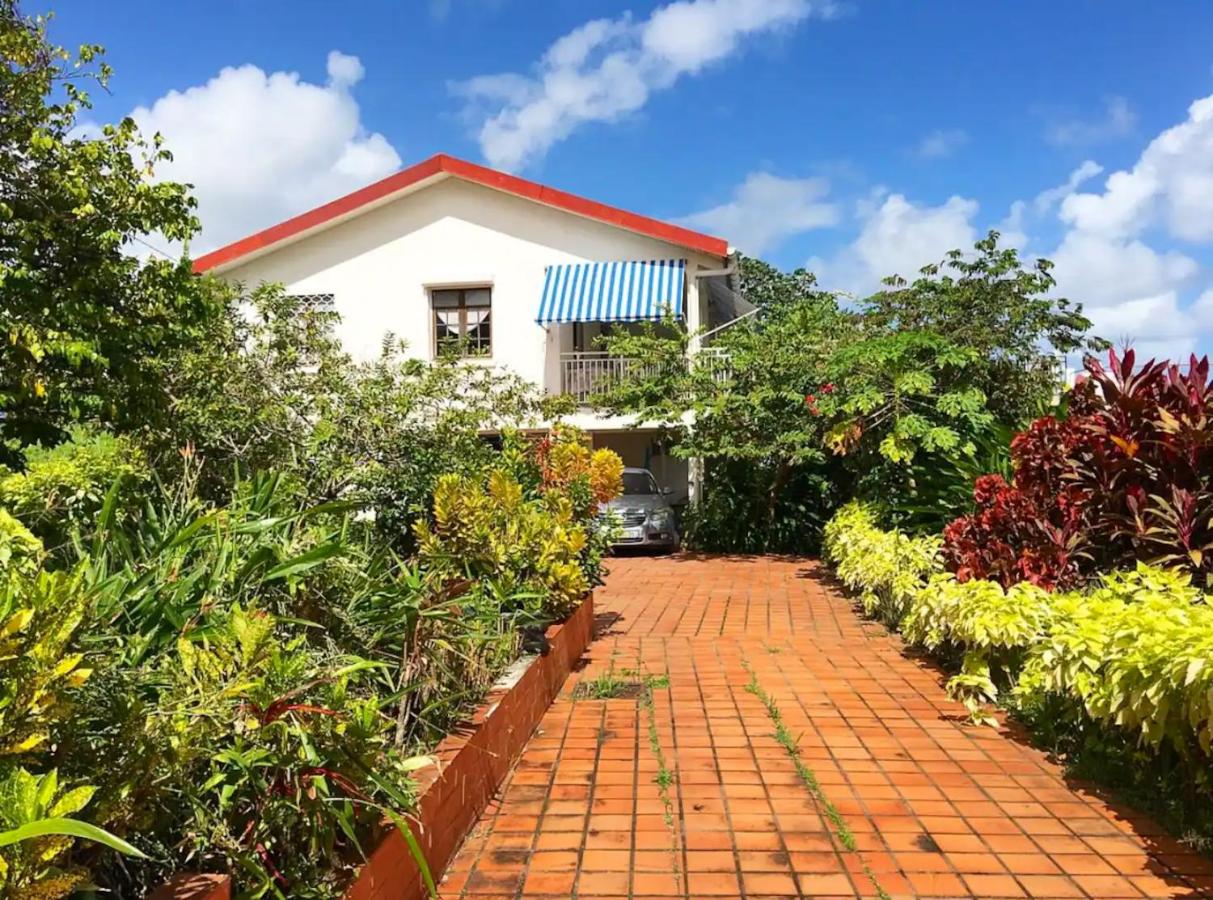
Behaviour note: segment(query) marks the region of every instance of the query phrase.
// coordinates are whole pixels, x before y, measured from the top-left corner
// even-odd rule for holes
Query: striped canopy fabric
[[[659,320],[667,311],[676,317],[682,316],[686,260],[682,259],[598,262],[547,266],[537,320],[542,325],[577,322]]]

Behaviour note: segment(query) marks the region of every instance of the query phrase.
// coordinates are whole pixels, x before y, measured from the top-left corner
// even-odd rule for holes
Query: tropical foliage
[[[89,105],[87,85],[105,88],[111,73],[96,45],[84,45],[74,55],[47,42],[45,20],[24,18],[13,0],[0,0],[0,108],[4,110],[0,136],[0,330],[0,461],[19,465],[21,447],[31,443],[56,444],[74,423],[98,420],[126,429],[164,422],[168,407],[163,386],[155,375],[160,357],[202,340],[215,311],[209,294],[193,276],[189,260],[147,256],[136,242],[152,235],[171,241],[187,241],[198,228],[186,186],[148,177],[169,156],[159,136],[143,139],[131,118],[79,135]]]
[[[825,381],[828,361],[845,331],[847,319],[830,296],[817,289],[812,275],[802,272],[785,275],[756,260],[742,260],[742,288],[764,304],[759,315],[743,319],[714,336],[696,364],[688,366],[684,357],[693,337],[677,323],[609,335],[604,345],[612,354],[646,360],[624,383],[600,399],[601,407],[615,413],[634,414],[638,420],[663,425],[674,456],[704,461],[707,483],[704,502],[687,522],[687,539],[708,549],[789,550],[805,545],[820,528],[837,492],[829,475],[834,467],[824,441],[826,423],[806,401],[806,395]],[[727,358],[727,369],[713,363]]]
[[[945,532],[945,557],[959,578],[993,578],[1007,586],[1023,579],[1048,587],[1077,585],[1093,574],[1140,560],[1187,569],[1205,583],[1213,566],[1213,392],[1208,359],[1191,359],[1187,366],[1150,361],[1138,367],[1134,351],[1109,351],[1107,369],[1092,357],[1087,360],[1088,378],[1072,391],[1066,418],[1042,417],[1012,440],[1013,481],[994,475],[978,479],[974,495],[975,512],[950,524]]]
[[[10,561],[0,605],[0,759],[13,761],[0,778],[46,778],[52,770],[72,788],[89,785],[88,820],[144,852],[140,862],[73,847],[70,836],[54,837],[41,869],[31,870],[26,841],[7,851],[13,876],[60,897],[88,877],[120,893],[139,894],[181,865],[233,872],[242,893],[326,897],[338,894],[373,846],[385,813],[408,813],[411,770],[425,763],[424,752],[470,709],[519,652],[528,633],[566,614],[600,576],[589,533],[602,528],[596,510],[618,491],[621,462],[612,453],[590,453],[571,431],[540,442],[521,442],[476,478],[455,474],[440,478],[430,511],[413,525],[420,549],[411,561],[395,556],[356,502],[309,503],[303,479],[284,472],[241,478],[223,501],[199,496],[201,461],[188,453],[174,482],[122,507],[118,491],[109,491],[87,537],[73,528],[70,560],[48,556],[29,532],[10,516],[5,546]],[[526,495],[512,468],[536,472],[534,491]]]
[[[758,312],[711,335],[709,345],[672,322],[657,328],[609,333],[603,344],[614,355],[645,360],[599,401],[604,409],[664,425],[676,455],[703,461],[706,471],[705,502],[691,513],[687,537],[694,543],[715,550],[811,550],[829,513],[851,495],[882,497],[917,520],[937,524],[941,515],[923,509],[939,494],[967,496],[973,483],[945,484],[931,475],[946,465],[962,480],[995,437],[1051,404],[1060,386],[1057,355],[1097,343],[1083,338],[1089,323],[1075,304],[1054,296],[1050,262],[1042,259],[1026,269],[1013,249],[1001,248],[993,232],[967,254],[954,250],[941,263],[924,267],[912,283],[892,275],[881,292],[850,304],[819,288],[811,272],[782,273],[757,260],[741,260],[740,292],[758,306]]]
[[[0,470],[0,506],[6,507],[37,535],[52,552],[67,553],[65,545],[73,530],[90,533],[109,493],[116,490],[124,503],[133,502],[150,477],[146,456],[141,448],[128,438],[76,427],[71,431],[69,440],[49,448],[35,446],[26,448],[23,471],[6,473]]]
[[[879,526],[878,515],[874,507],[853,501],[839,509],[824,528],[823,551],[826,558],[834,563],[838,576],[846,586],[856,593],[866,614],[892,625],[898,624],[907,612],[910,604],[927,578],[942,569],[939,539],[931,536],[913,537],[898,530],[885,530]]]
[[[389,334],[380,359],[357,365],[340,347],[334,309],[271,284],[245,289],[194,275],[188,257],[146,256],[145,243],[186,242],[197,228],[187,187],[155,180],[154,167],[168,156],[158,137],[144,139],[131,122],[81,131],[85,82],[103,85],[110,74],[95,46],[70,55],[47,42],[45,21],[23,18],[12,0],[0,0],[0,94],[5,112],[0,127],[0,598],[0,894],[54,900],[89,884],[118,896],[144,896],[177,869],[230,872],[240,896],[339,897],[390,821],[402,826],[413,802],[411,774],[524,649],[539,651],[544,626],[562,617],[598,582],[609,531],[597,511],[620,490],[620,459],[564,429],[526,439],[511,432],[560,412],[523,381],[486,366],[411,359]]]
[[[1211,826],[1198,812],[1213,793],[1209,777],[1213,735],[1213,607],[1186,570],[1136,563],[1134,568],[1103,574],[1088,588],[1052,593],[1026,580],[1005,587],[997,581],[973,578],[961,582],[951,573],[934,573],[913,554],[899,562],[896,551],[913,540],[894,530],[881,529],[873,507],[845,506],[827,526],[827,549],[840,575],[870,611],[901,630],[908,641],[933,652],[955,672],[948,682],[948,693],[966,705],[974,722],[995,722],[987,704],[998,701],[1017,713],[1078,764],[1120,746],[1116,763],[1128,785],[1144,790],[1164,789],[1180,820],[1197,820],[1202,829]]]

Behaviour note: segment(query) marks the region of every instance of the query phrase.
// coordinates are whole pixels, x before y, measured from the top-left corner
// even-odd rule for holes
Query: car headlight
[[[661,509],[649,512],[648,520],[650,525],[659,529],[664,529],[669,527],[671,519],[669,510]]]

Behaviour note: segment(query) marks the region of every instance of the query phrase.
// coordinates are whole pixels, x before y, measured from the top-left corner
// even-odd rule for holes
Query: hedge
[[[1006,588],[990,580],[957,581],[953,575],[935,572],[926,555],[934,543],[877,528],[875,509],[851,503],[827,525],[827,552],[841,579],[858,594],[866,609],[897,625],[907,640],[959,663],[959,672],[948,682],[949,693],[966,704],[976,721],[990,720],[983,703],[1003,697],[1015,708],[1059,698],[1077,707],[1088,719],[1134,737],[1143,750],[1158,752],[1165,744],[1175,751],[1200,788],[1209,789],[1210,752],[1213,745],[1213,606],[1185,572],[1139,564],[1133,570],[1103,575],[1092,589],[1052,593],[1025,582]],[[904,616],[884,614],[904,609]]]

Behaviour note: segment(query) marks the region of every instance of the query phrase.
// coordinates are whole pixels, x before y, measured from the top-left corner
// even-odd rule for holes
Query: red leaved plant
[[[1026,580],[1048,588],[1073,586],[1093,573],[1143,560],[1184,567],[1206,578],[1213,567],[1213,385],[1209,380],[1209,359],[1192,357],[1186,370],[1167,362],[1149,361],[1137,369],[1133,350],[1109,353],[1107,368],[1094,358],[1085,360],[1089,376],[1073,389],[1067,418],[1042,417],[1012,440],[1013,485],[994,475],[978,479],[974,490],[975,513],[955,520],[945,530],[944,558],[961,579],[990,578],[1007,585]]]

